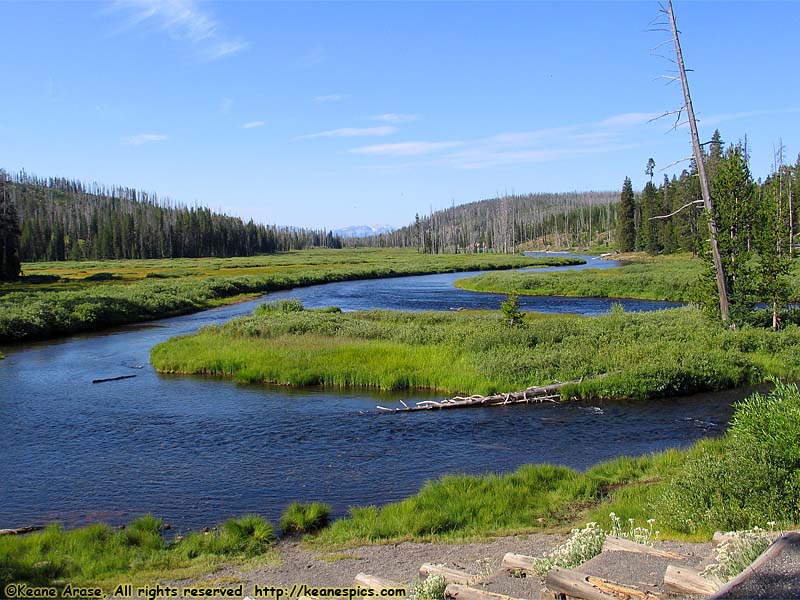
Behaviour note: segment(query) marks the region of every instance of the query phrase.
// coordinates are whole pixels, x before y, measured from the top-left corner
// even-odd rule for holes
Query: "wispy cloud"
[[[265,125],[265,122],[260,120],[255,120],[257,121],[252,121],[245,123],[240,126],[240,128],[245,129],[251,129],[261,127]]]
[[[375,115],[369,118],[373,120],[396,124],[414,121],[419,117],[415,114],[391,113],[383,113],[385,114]]]
[[[346,95],[336,94],[329,95],[316,96],[313,100],[318,103],[323,103],[338,102],[346,98]]]
[[[308,139],[330,137],[366,137],[385,136],[393,134],[398,130],[392,126],[380,126],[369,128],[342,128],[315,133],[301,136],[301,139]]]
[[[800,107],[789,107],[789,108],[747,111],[731,113],[722,113],[705,117],[701,115],[698,116],[698,121],[701,125],[708,126],[712,126],[727,121],[761,116],[787,114],[800,112]]]
[[[122,139],[126,145],[139,146],[151,142],[165,141],[169,138],[163,134],[156,134],[144,133]]]
[[[641,130],[653,115],[649,113],[625,113],[611,116],[593,123],[545,128],[535,130],[503,132],[494,135],[468,140],[423,140],[363,146],[350,149],[351,153],[387,159],[404,157],[411,160],[404,162],[405,166],[424,164],[442,165],[460,169],[476,169],[523,163],[537,163],[575,158],[618,151],[639,146],[643,143]],[[417,156],[418,163],[410,162]]]
[[[127,17],[126,28],[143,27],[154,29],[167,34],[171,39],[189,43],[197,49],[201,57],[207,60],[216,60],[239,52],[248,47],[248,42],[228,36],[215,18],[205,7],[193,0],[116,0],[111,6],[111,10],[125,13]]]
[[[350,152],[359,154],[389,156],[414,156],[430,154],[439,151],[452,148],[460,145],[464,142],[453,141],[437,142],[431,142],[420,141],[416,142],[406,142],[365,146],[351,149]]]
[[[623,128],[636,126],[645,124],[659,115],[656,113],[633,112],[616,115],[597,122],[597,126],[605,128]]]

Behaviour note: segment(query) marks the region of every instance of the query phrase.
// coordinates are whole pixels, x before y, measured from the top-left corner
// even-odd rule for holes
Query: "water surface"
[[[742,391],[657,402],[515,406],[487,409],[390,415],[375,413],[374,406],[435,397],[425,393],[387,394],[245,385],[198,377],[161,376],[147,362],[152,346],[173,336],[251,312],[263,298],[200,313],[97,333],[3,349],[8,358],[0,362],[0,494],[0,528],[44,523],[55,519],[71,526],[99,520],[119,524],[150,511],[180,529],[212,525],[227,517],[256,511],[274,521],[292,500],[320,500],[330,503],[339,516],[351,505],[380,504],[414,494],[423,482],[446,473],[508,472],[528,462],[553,462],[581,469],[608,458],[686,445],[701,437],[722,432],[731,414],[730,404]],[[377,308],[413,310],[446,310],[457,307],[497,309],[504,296],[469,292],[452,287],[452,281],[472,274],[461,273],[327,284],[267,295],[266,299],[297,296],[309,307],[337,305],[346,310]],[[523,297],[524,309],[594,315],[609,311],[612,300]],[[673,304],[623,300],[626,310],[655,310]],[[93,385],[91,379],[133,374],[134,378]]]

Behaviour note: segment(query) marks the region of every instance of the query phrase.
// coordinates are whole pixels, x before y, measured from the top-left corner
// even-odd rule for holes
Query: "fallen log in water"
[[[10,529],[0,529],[0,535],[16,535],[28,533],[36,531],[43,530],[45,526],[28,526],[24,527]]]
[[[136,377],[136,375],[120,375],[122,376],[111,377],[109,378],[93,379],[92,382],[94,384],[100,383],[120,380],[132,378]]]
[[[474,407],[483,406],[502,406],[514,404],[540,403],[547,402],[557,402],[561,400],[560,391],[565,385],[579,383],[580,379],[568,382],[558,383],[545,386],[534,386],[522,391],[496,394],[488,396],[474,395],[467,397],[458,396],[440,401],[427,400],[418,402],[413,406],[409,406],[402,402],[403,407],[389,408],[377,406],[378,410],[391,413],[416,411]]]

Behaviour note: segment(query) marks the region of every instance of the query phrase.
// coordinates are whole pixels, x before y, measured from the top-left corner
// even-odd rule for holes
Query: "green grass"
[[[37,263],[24,265],[26,276],[19,281],[0,285],[0,342],[47,338],[198,311],[247,295],[328,282],[420,274],[573,263],[575,259],[530,259],[520,255],[424,255],[411,250],[360,249],[356,250],[310,250],[247,258],[113,261],[92,262]]]
[[[457,286],[471,291],[505,293],[515,292],[526,295],[548,295],[590,297],[629,298],[655,300],[684,301],[695,301],[695,289],[703,267],[702,262],[687,255],[673,255],[664,257],[627,256],[636,261],[614,269],[589,269],[585,270],[543,273],[528,272],[488,273],[456,282]]]
[[[120,530],[101,524],[68,531],[53,523],[43,531],[22,536],[0,536],[0,589],[4,589],[7,583],[23,582],[33,586],[56,586],[66,583],[78,585],[99,585],[108,590],[123,575],[126,581],[177,578],[213,570],[224,561],[262,556],[268,553],[274,541],[272,526],[259,517],[252,515],[226,521],[219,529],[208,533],[194,533],[167,543],[161,535],[162,521],[147,514]]]
[[[500,273],[489,273],[456,281],[456,286],[470,291],[532,295],[619,298],[689,302],[697,302],[699,298],[698,283],[705,268],[703,261],[686,254],[651,256],[641,253],[629,253],[612,257],[625,263],[619,268],[537,273],[517,271]],[[800,302],[800,263],[796,263],[790,278],[791,302]]]
[[[284,512],[280,520],[280,527],[283,533],[292,535],[297,534],[303,534],[315,532],[322,529],[328,525],[331,509],[328,505],[317,502],[305,503],[297,502],[293,502]]]
[[[390,390],[413,388],[434,389],[449,393],[484,393],[520,390],[530,386],[584,378],[583,382],[566,387],[564,395],[586,398],[652,398],[729,388],[763,381],[767,376],[800,377],[800,329],[793,324],[776,333],[750,327],[731,332],[705,320],[697,309],[688,307],[650,313],[625,313],[617,308],[605,316],[589,318],[564,315],[526,315],[524,327],[504,327],[500,312],[418,313],[379,311],[341,313],[315,310],[292,311],[256,310],[257,315],[202,329],[193,335],[173,339],[152,348],[151,363],[161,372],[215,375],[250,383],[263,382],[297,386],[368,387]]]

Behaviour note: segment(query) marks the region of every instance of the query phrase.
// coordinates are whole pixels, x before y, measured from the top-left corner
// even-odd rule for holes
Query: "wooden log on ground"
[[[546,579],[546,588],[557,593],[562,593],[568,596],[585,600],[654,600],[660,596],[650,592],[624,586],[614,582],[597,577],[589,576],[573,570],[555,567],[548,572]]]
[[[672,560],[686,560],[687,557],[680,554],[663,550],[622,538],[608,536],[604,543],[602,551],[604,552],[608,551],[625,552],[641,554]]]
[[[700,571],[686,567],[677,567],[673,565],[669,565],[666,570],[664,577],[664,586],[670,591],[683,594],[708,596],[716,592],[720,586],[719,582],[703,577]]]
[[[512,570],[519,569],[530,571],[533,571],[533,566],[536,560],[534,557],[509,552],[505,554],[501,566],[502,569]]]
[[[45,526],[29,526],[25,527],[8,529],[0,529],[0,535],[16,535],[28,533],[36,531],[43,530]]]
[[[422,579],[436,575],[442,577],[448,584],[452,583],[464,585],[468,585],[474,583],[480,579],[480,577],[454,568],[448,567],[444,565],[440,565],[425,563],[419,568],[419,577]]]
[[[724,542],[729,541],[732,537],[730,533],[720,531],[716,531],[712,538],[712,544],[716,547]]]
[[[482,590],[458,584],[452,583],[446,587],[444,597],[456,600],[522,600],[508,596]]]
[[[400,588],[404,587],[402,584],[386,579],[360,572],[354,577],[354,585],[376,590]]]
[[[136,377],[136,375],[122,375],[114,377],[107,378],[93,379],[92,382],[94,384],[100,383],[120,380],[132,378]]]
[[[753,563],[737,576],[719,588],[710,600],[726,596],[743,584],[757,571],[767,563],[778,558],[784,551],[788,550],[793,546],[800,546],[800,532],[795,531],[786,533],[781,536],[770,545]]]

